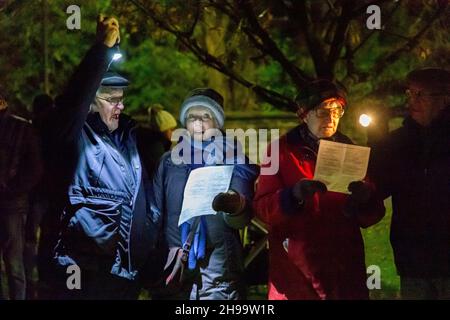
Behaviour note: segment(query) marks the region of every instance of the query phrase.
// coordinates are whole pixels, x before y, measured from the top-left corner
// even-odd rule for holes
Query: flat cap
[[[120,88],[124,88],[128,86],[129,85],[129,81],[125,78],[117,73],[109,71],[104,74],[104,75],[100,84],[102,86],[107,87]]]

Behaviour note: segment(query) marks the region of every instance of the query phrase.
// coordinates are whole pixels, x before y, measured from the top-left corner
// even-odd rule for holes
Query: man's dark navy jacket
[[[101,119],[98,113],[89,113],[90,105],[94,99],[103,75],[107,70],[111,55],[109,48],[102,44],[97,44],[91,48],[72,77],[64,94],[57,99],[55,111],[51,118],[52,123],[46,136],[52,147],[51,163],[55,196],[64,199],[63,204],[64,209],[61,221],[61,233],[56,250],[56,258],[57,264],[64,267],[75,263],[81,268],[108,272],[127,279],[134,279],[140,266],[154,245],[159,217],[151,214],[149,201],[151,186],[141,165],[134,134],[135,122],[125,115],[121,114],[117,131],[111,133]]]

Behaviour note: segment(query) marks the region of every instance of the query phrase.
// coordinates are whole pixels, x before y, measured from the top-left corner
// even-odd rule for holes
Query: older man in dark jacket
[[[38,181],[42,171],[42,164],[38,142],[29,122],[10,113],[6,100],[0,95],[0,255],[3,255],[8,278],[9,294],[9,299],[25,299],[26,286],[23,257],[24,243],[24,222],[28,209],[29,193]]]
[[[383,192],[384,197],[392,196],[393,212],[391,231],[391,243],[393,248],[396,267],[401,279],[401,294],[404,299],[450,299],[450,127],[450,71],[434,68],[416,70],[410,73],[407,79],[408,115],[402,127],[394,131],[382,142],[374,148],[372,163],[379,189]]]
[[[57,246],[55,259],[64,277],[60,284],[63,298],[92,299],[134,299],[138,296],[137,271],[152,247],[152,226],[158,218],[152,219],[147,201],[148,195],[147,180],[137,151],[134,132],[135,122],[123,114],[123,92],[128,83],[126,79],[114,73],[106,72],[113,52],[112,48],[118,40],[119,35],[118,22],[113,18],[105,18],[101,17],[98,24],[98,41],[90,50],[73,76],[66,91],[56,102],[51,138],[56,152],[53,158],[54,169],[58,174],[58,186],[66,191],[60,238]],[[77,265],[81,271],[81,288],[73,282],[75,290],[66,290],[66,269],[73,265]]]

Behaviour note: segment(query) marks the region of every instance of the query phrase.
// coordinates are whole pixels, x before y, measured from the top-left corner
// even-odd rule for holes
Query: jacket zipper
[[[130,223],[129,230],[127,238],[128,248],[128,269],[130,274],[134,279],[135,273],[132,269],[131,256],[131,232],[133,224],[133,207],[137,197],[139,191],[141,180],[141,174],[136,176],[136,182],[134,194],[129,204],[131,210],[130,215]],[[114,143],[107,137],[110,145],[119,156],[122,161],[122,164],[125,164],[125,159],[123,155],[117,149]],[[132,170],[131,175],[134,175],[134,170],[138,169],[142,166],[139,160],[139,167],[136,167],[133,161],[134,157],[134,150],[131,151],[130,159]],[[131,180],[134,180],[132,176],[130,176]]]

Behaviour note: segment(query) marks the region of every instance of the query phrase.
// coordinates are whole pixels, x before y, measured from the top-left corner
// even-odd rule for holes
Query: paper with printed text
[[[329,191],[339,192],[349,194],[348,188],[349,182],[361,180],[366,176],[370,153],[370,148],[324,140],[320,140],[319,148],[315,170],[314,179],[325,183]]]
[[[229,166],[212,166],[199,168],[191,171],[184,190],[184,195],[181,213],[179,219],[178,226],[196,216],[216,214],[212,207],[213,198],[219,193],[228,191],[232,176],[234,166],[227,165]]]

